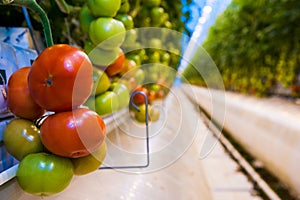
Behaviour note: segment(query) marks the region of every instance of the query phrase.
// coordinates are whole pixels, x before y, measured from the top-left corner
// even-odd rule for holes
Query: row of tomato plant
[[[299,97],[300,93],[299,79],[300,67],[300,33],[297,24],[300,18],[299,10],[300,6],[299,1],[294,0],[290,1],[280,0],[281,1],[261,0],[256,2],[245,0],[234,0],[227,8],[217,19],[215,23],[209,30],[207,37],[202,46],[210,55],[221,73],[224,83],[226,89],[230,90],[259,96],[278,95],[286,95],[292,97]],[[202,76],[191,66],[186,69],[185,76],[194,83],[201,85],[205,85]]]

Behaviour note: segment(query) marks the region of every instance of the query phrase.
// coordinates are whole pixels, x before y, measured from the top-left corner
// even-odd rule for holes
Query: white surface
[[[193,87],[195,94],[194,100],[208,113],[214,113],[214,119],[223,125],[224,122],[224,128],[250,153],[259,160],[263,162],[266,168],[285,183],[300,194],[300,144],[300,106],[277,98],[259,98],[233,93],[214,90],[209,90],[198,87]],[[225,118],[221,115],[215,114],[221,110],[225,113]],[[226,95],[226,102],[221,98],[211,98]]]
[[[237,165],[232,161],[218,144],[216,140],[212,139],[215,148],[210,145],[210,151],[205,158],[200,159],[200,151],[204,148],[208,148],[208,145],[203,145],[210,133],[201,120],[197,107],[191,103],[179,89],[174,89],[163,104],[157,104],[156,106],[161,109],[161,119],[157,122],[150,124],[150,166],[144,169],[118,170],[99,170],[93,173],[83,176],[74,177],[67,189],[57,195],[42,199],[85,200],[119,200],[127,199],[140,200],[166,200],[170,199],[183,200],[197,200],[201,199],[205,200],[216,199],[256,199],[250,195],[252,189],[251,185],[242,174],[236,171]],[[107,138],[108,150],[108,154],[104,163],[105,166],[117,165],[137,165],[145,163],[145,127],[130,120],[128,120],[110,133]],[[40,199],[40,197],[35,197],[22,191],[14,179],[0,188],[0,197],[9,200],[31,200]],[[118,120],[114,122],[118,125]]]

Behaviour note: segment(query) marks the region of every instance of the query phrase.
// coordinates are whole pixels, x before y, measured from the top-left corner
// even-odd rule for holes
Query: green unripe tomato
[[[112,18],[103,18],[101,17],[91,22],[89,29],[89,36],[94,45],[100,45],[101,48],[108,50],[114,49],[121,46],[125,38],[126,32],[126,30],[122,22]]]
[[[122,14],[128,13],[130,9],[130,5],[128,1],[124,1],[126,2],[122,2],[121,5],[120,10],[119,8],[118,13],[124,13]]]
[[[161,49],[162,47],[162,43],[161,39],[157,38],[151,38],[149,41],[149,46],[152,48],[157,49]]]
[[[105,67],[113,63],[118,57],[119,56],[120,48],[118,47],[110,50],[106,50],[98,47],[95,47],[90,51],[88,55],[91,61],[94,65]]]
[[[143,3],[144,5],[148,7],[152,7],[159,6],[161,4],[161,0],[144,0]]]
[[[158,51],[154,51],[153,54],[150,55],[149,60],[150,63],[160,63],[160,53]]]
[[[105,140],[101,145],[96,151],[91,153],[90,155],[78,158],[75,158],[71,159],[74,167],[74,174],[77,175],[83,175],[96,171],[102,164],[106,156],[107,146]]]
[[[26,156],[19,164],[16,175],[18,183],[22,189],[28,193],[33,194],[39,196],[50,196],[58,193],[64,190],[68,186],[71,181],[74,174],[73,171],[73,165],[70,159],[46,153],[34,153]]]
[[[90,41],[88,40],[84,42],[84,49],[85,53],[89,54],[96,46]]]
[[[91,11],[92,14],[96,17],[114,17],[117,13],[120,8],[121,4],[121,0],[88,0],[87,3],[88,6]]]
[[[154,25],[159,25],[161,23],[161,19],[164,14],[164,9],[161,7],[155,7],[151,9],[150,13],[151,23]]]
[[[142,84],[145,79],[145,74],[144,70],[140,69],[137,69],[135,73],[134,79],[135,77],[135,82],[139,84]]]
[[[118,14],[115,16],[115,20],[116,19],[120,21],[124,24],[126,30],[130,30],[130,29],[134,28],[134,24],[133,19],[130,15],[124,14]]]
[[[112,91],[107,91],[104,93],[96,96],[95,101],[95,111],[101,116],[112,114],[112,113],[117,111],[119,107],[118,102],[118,96]]]
[[[102,70],[95,67],[93,67],[93,77],[94,83],[93,88],[93,92],[95,95],[99,95],[99,94],[103,93],[108,90],[111,85],[111,82],[107,74]]]
[[[29,154],[34,153],[40,152],[44,151],[44,147],[41,141],[40,136],[40,131],[34,124],[34,123],[28,120],[20,118],[15,118],[10,121],[5,128],[3,135],[3,140],[6,150],[13,156],[18,160],[22,160],[23,158]]]
[[[140,66],[142,63],[140,56],[137,54],[130,54],[126,55],[126,58],[129,59],[134,60],[137,66]]]
[[[136,29],[131,29],[127,31],[126,32],[126,36],[124,41],[122,45],[122,46],[127,47],[132,47],[132,45],[136,45],[136,41],[138,37],[138,35]]]
[[[125,84],[119,82],[115,82],[111,84],[110,91],[112,91],[117,95],[118,101],[118,110],[120,110],[128,106],[130,98],[130,94],[129,90]]]
[[[164,52],[161,56],[161,60],[162,64],[167,65],[169,65],[171,58],[170,54],[168,52]]]

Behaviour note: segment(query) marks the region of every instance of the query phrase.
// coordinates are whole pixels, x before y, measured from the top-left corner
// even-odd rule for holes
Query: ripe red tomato
[[[75,158],[86,156],[97,149],[101,145],[105,138],[106,132],[106,128],[104,123],[101,117],[95,112],[85,108],[79,108],[72,111],[61,112],[48,116],[42,124],[40,129],[42,142],[47,149],[54,154],[66,157]]]
[[[33,63],[28,78],[28,87],[33,98],[39,105],[47,110],[56,112],[69,110],[75,108],[84,103],[92,92],[93,82],[93,67],[87,55],[79,49],[66,44],[58,44],[47,48],[41,53]]]
[[[12,113],[21,118],[32,120],[36,119],[42,116],[45,112],[45,110],[40,107],[33,99],[29,91],[28,84],[28,76],[30,69],[30,67],[24,67],[15,71],[10,77],[8,83],[8,107]]]
[[[117,58],[113,63],[106,67],[105,71],[107,74],[107,75],[111,77],[117,74],[121,71],[124,66],[125,62],[125,56],[121,48],[119,54],[118,58]]]
[[[137,95],[133,96],[133,102],[137,105],[145,104],[145,99],[143,95],[141,94],[135,94]],[[139,91],[145,93],[146,96],[148,97],[149,94],[147,93],[149,93],[147,89],[148,88],[143,87],[139,87],[135,89],[135,91]]]

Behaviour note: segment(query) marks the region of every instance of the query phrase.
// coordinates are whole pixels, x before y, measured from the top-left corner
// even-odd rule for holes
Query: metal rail
[[[267,197],[271,200],[281,200],[281,199],[265,181],[255,170],[251,165],[239,152],[224,135],[217,124],[202,110],[200,114],[204,122],[211,131],[216,138],[217,138],[227,151],[237,163],[247,174],[251,179]]]

